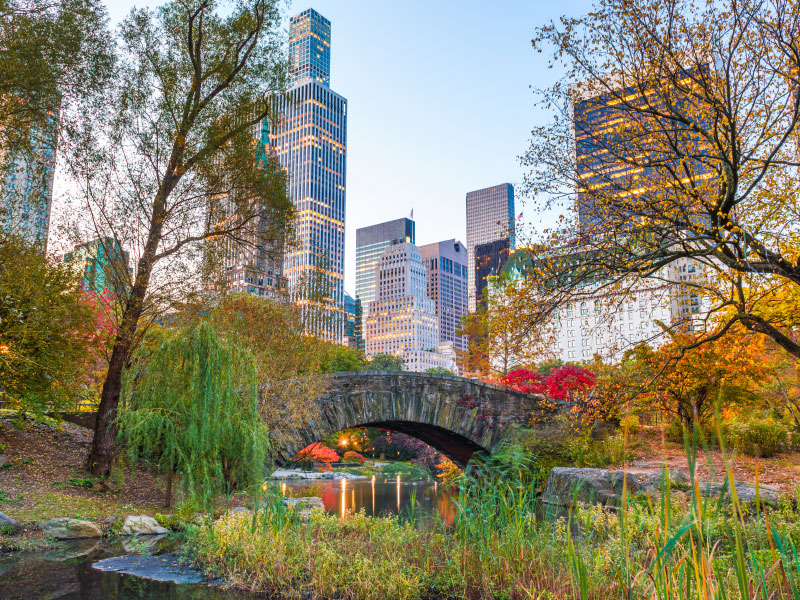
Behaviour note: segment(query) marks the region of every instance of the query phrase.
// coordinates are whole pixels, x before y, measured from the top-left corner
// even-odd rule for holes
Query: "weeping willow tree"
[[[214,498],[261,482],[270,447],[268,430],[258,413],[255,363],[250,353],[221,336],[209,322],[201,321],[188,327],[159,332],[138,351],[123,380],[123,406],[117,417],[120,437],[133,461],[150,461],[167,479],[167,505],[171,505],[173,477],[179,476],[186,496],[205,510],[213,510]]]

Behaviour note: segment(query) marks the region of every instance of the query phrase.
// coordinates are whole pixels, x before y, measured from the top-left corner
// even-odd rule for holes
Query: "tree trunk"
[[[178,180],[170,178],[163,183],[153,202],[153,210],[146,244],[138,265],[135,281],[128,298],[115,339],[108,371],[103,386],[100,405],[98,411],[92,447],[87,458],[87,470],[95,476],[104,478],[109,475],[113,456],[113,448],[116,429],[113,425],[120,398],[123,371],[130,358],[138,325],[144,306],[150,278],[155,262],[156,253],[160,242],[165,215],[166,198]]]

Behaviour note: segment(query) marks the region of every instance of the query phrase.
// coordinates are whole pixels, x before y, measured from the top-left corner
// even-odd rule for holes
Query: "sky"
[[[533,51],[531,43],[535,28],[563,15],[579,16],[591,9],[589,0],[562,0],[554,3],[537,0],[496,0],[492,2],[469,0],[289,0],[286,12],[287,32],[289,16],[311,7],[331,21],[331,88],[348,99],[345,290],[354,294],[356,228],[415,214],[417,245],[455,238],[466,242],[465,193],[501,183],[521,184],[525,171],[518,158],[526,151],[532,127],[548,122],[551,116],[536,109],[533,88],[547,88],[559,75],[547,67],[546,57]],[[106,0],[112,25],[118,24],[133,7],[154,6],[160,2],[143,0]],[[523,223],[538,217],[532,206],[536,200],[522,198],[518,188],[516,213],[523,212]]]

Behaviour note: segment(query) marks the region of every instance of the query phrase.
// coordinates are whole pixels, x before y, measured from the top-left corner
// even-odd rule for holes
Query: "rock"
[[[110,558],[96,562],[92,565],[94,569],[109,572],[117,572],[162,582],[170,582],[178,584],[204,583],[208,585],[222,585],[222,580],[207,580],[200,570],[182,562],[180,556],[171,553],[154,556],[136,556],[132,555]]]
[[[551,470],[546,483],[543,501],[551,505],[568,506],[575,501],[590,504],[599,504],[611,507],[620,506],[622,501],[623,484],[626,484],[629,496],[646,495],[656,496],[661,493],[663,478],[663,471],[644,471],[637,469],[626,471],[614,471],[592,468],[574,468],[556,467]],[[736,489],[741,503],[754,502],[756,497],[756,486],[736,481]],[[685,491],[690,488],[690,481],[687,475],[679,471],[670,471],[670,489]],[[766,486],[759,486],[758,490],[761,500],[768,504],[776,504],[779,498],[777,489]],[[700,486],[706,496],[719,497],[723,491],[723,484],[707,483]],[[730,499],[729,490],[725,490],[725,499]]]
[[[230,514],[246,513],[250,513],[251,511],[247,508],[242,506],[238,506],[232,508],[227,511]]]
[[[157,521],[152,517],[141,515],[136,516],[131,515],[125,518],[122,530],[123,535],[160,535],[170,533],[167,529],[159,525]]]
[[[10,530],[12,535],[19,533],[21,527],[18,522],[14,519],[4,514],[5,513],[0,513],[0,526],[5,532]]]
[[[93,538],[102,537],[102,533],[98,526],[89,521],[61,517],[41,522],[37,525],[49,536],[58,539],[70,539]]]
[[[0,454],[0,469],[4,468],[5,466],[10,464],[8,459],[6,455],[2,454]]]
[[[139,538],[135,538],[131,537],[125,538],[122,542],[123,549],[130,554],[147,554],[154,553],[160,546],[160,542],[168,536],[162,534],[160,535],[149,535]]]
[[[284,501],[288,507],[294,509],[302,511],[305,510],[319,509],[324,510],[325,508],[322,498],[313,496],[311,497],[291,498],[285,498]]]

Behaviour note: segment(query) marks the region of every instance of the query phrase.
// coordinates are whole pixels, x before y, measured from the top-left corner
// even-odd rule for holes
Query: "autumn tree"
[[[636,402],[645,409],[662,410],[677,417],[688,427],[707,420],[718,401],[722,408],[753,402],[755,392],[769,377],[769,370],[763,360],[764,339],[752,332],[736,332],[729,339],[712,341],[697,345],[699,334],[673,333],[670,342],[654,351],[645,345],[639,345],[629,353],[626,362],[632,363],[627,370],[632,379],[628,381],[628,391],[638,395]]]
[[[80,200],[85,210],[79,215],[83,222],[90,223],[93,237],[115,237],[136,259],[130,292],[121,301],[121,314],[102,391],[95,435],[86,465],[95,475],[105,476],[109,472],[115,435],[113,423],[120,396],[122,375],[147,323],[176,303],[197,294],[204,283],[199,277],[204,255],[210,246],[221,243],[257,245],[266,249],[280,249],[292,216],[292,204],[286,193],[285,178],[274,160],[263,160],[262,131],[278,121],[271,98],[285,86],[285,67],[278,0],[240,0],[222,3],[209,0],[172,0],[155,10],[134,9],[121,25],[117,66],[104,108],[91,116],[67,165],[77,189],[73,199]]]
[[[524,162],[531,168],[525,188],[545,210],[562,214],[556,226],[535,233],[541,249],[533,252],[531,275],[520,286],[513,303],[514,312],[527,327],[539,327],[566,305],[606,293],[620,303],[636,297],[644,282],[656,282],[677,309],[667,326],[678,332],[692,329],[699,335],[673,338],[697,346],[734,331],[747,330],[768,336],[794,357],[800,357],[800,345],[796,337],[800,272],[797,127],[800,120],[800,9],[794,0],[697,2],[688,0],[598,0],[586,17],[562,19],[537,29],[532,47],[550,56],[550,65],[563,71],[563,78],[541,93],[541,103],[555,118],[551,124],[536,128]],[[564,257],[582,254],[578,265]]]
[[[0,395],[5,405],[12,408],[37,412],[74,408],[78,395],[92,393],[90,369],[100,359],[108,322],[98,311],[92,297],[82,290],[73,272],[62,263],[49,260],[39,248],[33,247],[20,238],[0,236]]]

